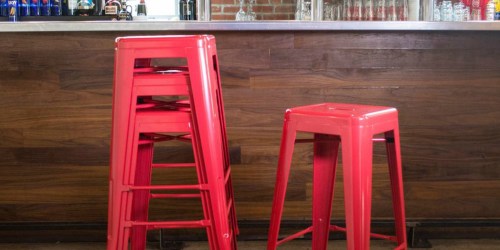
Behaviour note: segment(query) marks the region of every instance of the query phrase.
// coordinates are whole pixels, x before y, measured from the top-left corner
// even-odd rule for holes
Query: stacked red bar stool
[[[238,232],[232,186],[220,78],[216,50],[215,37],[207,35],[193,35],[191,36],[161,36],[116,38],[115,51],[115,68],[113,98],[113,115],[111,156],[108,235],[107,250],[145,249],[147,230],[158,229],[199,228],[206,229],[210,250],[224,250],[237,249],[236,238]],[[148,221],[148,214],[150,199],[171,199],[200,198],[203,209],[203,218],[179,221]],[[153,162],[154,143],[173,140],[191,143],[195,162],[169,163]],[[151,185],[152,168],[195,168],[198,182],[190,185]],[[155,66],[154,59],[167,59],[178,60],[180,57],[188,64],[174,67]]]
[[[398,113],[395,108],[376,106],[332,103],[318,104],[293,108],[286,110],[277,174],[267,250],[275,250],[277,246],[308,233],[312,233],[312,249],[317,250],[327,249],[329,231],[346,231],[348,250],[367,250],[370,246],[370,237],[379,238],[393,241],[397,243],[396,249],[407,249],[401,159],[398,120]],[[294,146],[298,142],[314,142],[313,171],[313,193],[312,226],[285,238],[278,240],[280,225]],[[395,236],[370,233],[372,186],[372,167],[373,141],[385,141],[387,153],[395,222]],[[331,225],[330,219],[339,144],[341,144],[343,170],[346,228]],[[314,139],[295,139],[298,131],[313,133]],[[373,138],[378,134],[384,134],[383,138]]]

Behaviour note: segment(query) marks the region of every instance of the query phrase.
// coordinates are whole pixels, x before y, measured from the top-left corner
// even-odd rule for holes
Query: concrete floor
[[[494,240],[485,239],[481,240],[432,240],[433,250],[500,250],[500,240]],[[88,250],[105,249],[105,243],[46,243],[42,244],[38,243],[34,244],[0,244],[0,249],[11,250]],[[311,248],[310,241],[298,240],[283,244],[278,250],[310,250]],[[256,250],[265,249],[266,242],[262,241],[241,241],[237,244],[239,245],[239,250]],[[182,249],[189,250],[207,250],[208,248],[206,242],[187,242]],[[393,249],[394,245],[389,242],[381,241],[371,241],[371,250]],[[334,242],[330,242],[328,249],[346,249],[345,241],[336,241]],[[158,245],[150,245],[147,250],[152,250],[159,249]]]

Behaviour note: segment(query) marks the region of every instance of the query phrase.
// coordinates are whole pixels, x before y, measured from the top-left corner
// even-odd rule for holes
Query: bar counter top
[[[57,32],[106,31],[309,31],[340,31],[344,30],[349,31],[495,31],[500,30],[500,22],[477,21],[475,22],[437,22],[415,21],[396,22],[358,21],[320,21],[316,22],[310,21],[266,21],[246,22],[224,21],[165,21],[149,20],[147,21],[54,21],[35,22],[31,21],[27,22],[0,22],[0,32]]]

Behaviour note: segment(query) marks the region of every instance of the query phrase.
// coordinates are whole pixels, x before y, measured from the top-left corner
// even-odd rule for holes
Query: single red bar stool
[[[190,36],[167,36],[125,37],[116,39],[113,102],[113,118],[111,152],[110,185],[108,217],[108,250],[145,249],[147,231],[154,229],[202,228],[207,230],[208,241],[210,250],[228,250],[237,249],[236,238],[238,232],[231,179],[220,78],[214,37],[207,35],[192,35]],[[204,218],[191,220],[161,221],[148,221],[149,203],[151,199],[193,199],[201,199]],[[171,140],[191,143],[195,162],[165,163],[153,162],[154,144]],[[151,184],[152,168],[195,168],[198,183],[182,185]],[[184,59],[187,65],[173,67],[155,65],[154,59],[176,60],[180,58]]]
[[[395,108],[363,105],[332,103],[319,104],[292,108],[286,111],[282,137],[268,240],[268,250],[273,250],[282,244],[308,233],[312,233],[312,250],[327,250],[328,236],[330,231],[345,231],[347,235],[347,245],[349,250],[367,250],[370,246],[370,237],[395,241],[397,245],[396,249],[407,249],[402,174],[398,120],[398,113]],[[280,240],[278,238],[286,191],[295,142],[314,142],[313,171],[313,195],[312,226],[306,229]],[[374,135],[384,133],[387,152],[392,194],[395,223],[395,236],[370,233],[372,186],[372,156]],[[330,224],[331,209],[339,145],[341,142],[342,148],[346,226],[344,228]],[[295,139],[298,131],[314,133],[314,139]]]

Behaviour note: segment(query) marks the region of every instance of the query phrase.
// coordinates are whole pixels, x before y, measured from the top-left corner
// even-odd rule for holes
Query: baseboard
[[[106,223],[43,222],[32,223],[27,222],[17,223],[0,223],[0,242],[4,243],[27,242],[106,242],[106,232],[107,228]],[[500,219],[486,219],[444,220],[421,220],[408,222],[408,231],[415,234],[411,237],[427,239],[451,239],[500,238]],[[267,240],[268,221],[242,220],[239,221],[240,233],[238,240]],[[204,230],[164,230],[162,233],[162,238],[167,241],[182,241],[205,240],[205,234]],[[282,221],[281,234],[285,235],[293,233],[303,229],[310,225],[310,221]],[[390,221],[376,220],[372,222],[372,231],[379,233],[392,233],[394,224]],[[151,231],[148,237],[150,241],[159,241],[160,237],[160,231]],[[343,233],[333,233],[330,238],[337,239],[345,237]],[[332,221],[332,224],[343,226],[344,221]],[[303,239],[308,239],[311,235],[306,235]]]

